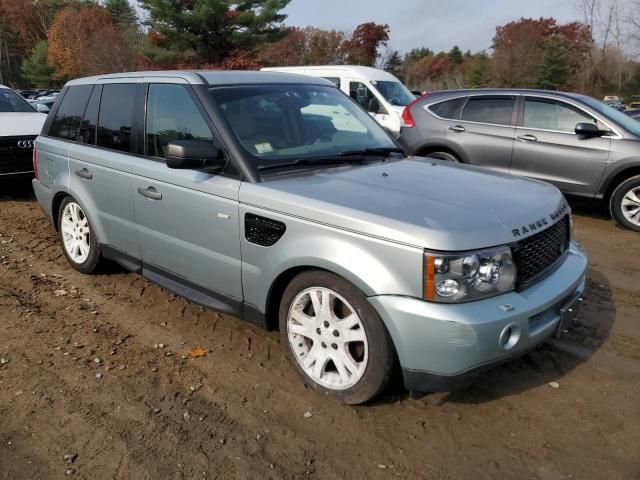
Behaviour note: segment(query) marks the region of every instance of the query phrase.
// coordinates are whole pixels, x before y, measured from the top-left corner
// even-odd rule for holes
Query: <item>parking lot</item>
[[[421,478],[633,479],[640,478],[640,235],[619,229],[596,209],[574,204],[574,234],[590,254],[588,289],[579,320],[566,338],[489,372],[467,391],[412,398],[397,385],[372,404],[356,407],[342,406],[305,388],[289,363],[276,332],[268,333],[230,317],[194,305],[118,268],[97,276],[85,277],[68,266],[53,228],[45,220],[27,185],[0,193],[0,395],[0,478],[62,479],[68,472],[87,479],[202,478]],[[207,355],[190,359],[188,352],[200,346],[208,350]]]

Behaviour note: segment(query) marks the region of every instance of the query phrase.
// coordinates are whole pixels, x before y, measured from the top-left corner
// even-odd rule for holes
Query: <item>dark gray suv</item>
[[[577,94],[535,90],[495,89],[437,91],[421,98],[406,107],[403,116],[404,123],[399,141],[408,155],[427,156],[484,167],[496,171],[534,178],[554,184],[566,194],[598,199],[609,205],[612,216],[621,226],[640,232],[640,124],[626,115],[590,97]]]

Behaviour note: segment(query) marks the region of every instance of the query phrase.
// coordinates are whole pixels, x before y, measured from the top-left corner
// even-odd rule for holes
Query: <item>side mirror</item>
[[[44,104],[40,103],[37,103],[35,106],[36,110],[41,113],[49,113],[50,110],[49,107]]]
[[[610,132],[606,130],[602,130],[596,125],[592,123],[582,122],[584,123],[578,123],[575,128],[575,133],[580,136],[585,137],[600,137],[609,134]]]
[[[189,169],[198,170],[208,168],[213,168],[220,169],[224,168],[227,162],[223,155],[222,151],[211,143],[206,141],[196,140],[177,140],[169,143],[167,147],[166,160],[167,167],[174,169]]]

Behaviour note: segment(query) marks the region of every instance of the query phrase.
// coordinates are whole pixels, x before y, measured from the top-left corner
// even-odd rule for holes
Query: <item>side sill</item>
[[[104,257],[117,263],[131,272],[137,273],[160,286],[198,305],[227,314],[232,315],[267,330],[269,330],[265,314],[259,311],[256,307],[221,294],[204,288],[163,269],[147,264],[136,258],[124,253],[109,245],[101,244],[100,248]]]

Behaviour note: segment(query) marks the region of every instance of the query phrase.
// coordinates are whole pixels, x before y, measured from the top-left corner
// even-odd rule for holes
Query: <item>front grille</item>
[[[36,135],[30,136],[22,136],[0,137],[0,175],[21,172],[33,171],[32,156],[33,148],[23,148],[19,147],[18,142],[23,141],[35,141]]]
[[[529,286],[555,265],[568,249],[570,240],[570,224],[569,216],[565,215],[562,219],[543,231],[529,237],[516,243],[511,246],[514,261],[518,270],[518,283],[517,288],[521,290]]]

